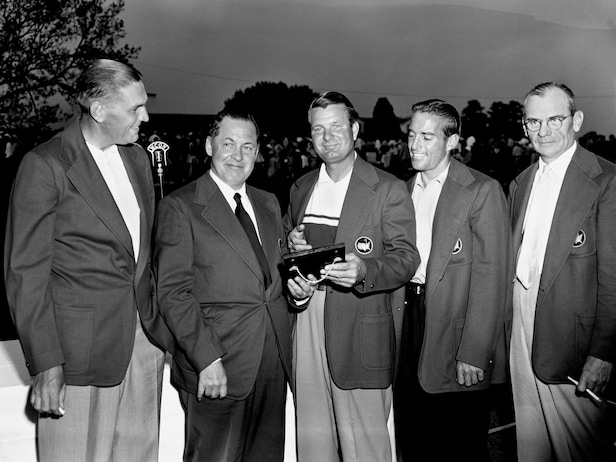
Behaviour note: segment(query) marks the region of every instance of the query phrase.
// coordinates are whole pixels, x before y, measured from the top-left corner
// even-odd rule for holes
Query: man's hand
[[[287,236],[287,244],[290,252],[297,252],[312,249],[312,246],[308,244],[306,240],[304,235],[305,225],[301,224],[293,229]]]
[[[457,360],[456,367],[457,381],[459,385],[464,385],[468,387],[475,385],[484,380],[484,373],[483,369],[474,366]]]
[[[200,372],[199,375],[197,395],[197,400],[201,401],[204,395],[210,398],[224,398],[227,394],[227,380],[226,373],[222,364],[222,361],[218,360],[212,363]]]
[[[584,393],[587,388],[599,395],[603,394],[605,392],[611,378],[613,367],[612,363],[602,360],[592,356],[588,356],[582,371],[577,388],[580,393]]]
[[[296,276],[295,278],[287,280],[287,287],[291,296],[297,301],[300,301],[310,297],[314,293],[316,286],[315,284],[311,284],[307,282],[302,278],[300,276]],[[316,279],[311,273],[308,277],[309,281],[316,281]]]
[[[35,376],[30,397],[30,402],[34,409],[41,413],[51,413],[61,417],[64,413],[64,404],[66,389],[64,378],[63,367],[59,365],[46,370],[39,373]]]
[[[321,270],[321,276],[325,276],[327,274],[326,278],[339,285],[345,287],[352,287],[365,279],[367,268],[365,262],[353,253],[348,253],[344,256],[346,261],[327,265]]]

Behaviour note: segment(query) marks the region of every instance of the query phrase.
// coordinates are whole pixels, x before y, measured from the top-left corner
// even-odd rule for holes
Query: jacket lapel
[[[201,215],[207,222],[230,246],[244,262],[261,282],[263,281],[263,276],[253,249],[247,235],[218,187],[211,178],[209,173],[205,173],[197,182],[197,187],[195,203],[203,205],[203,209]]]
[[[336,243],[341,242],[354,242],[358,230],[361,229],[371,213],[376,196],[373,186],[378,182],[378,177],[372,166],[357,156],[354,164],[348,189],[344,201],[338,227],[336,234]],[[344,249],[347,253],[352,251],[352,249]]]
[[[149,201],[150,194],[148,194],[147,183],[140,174],[135,156],[139,155],[140,151],[136,148],[132,149],[123,146],[119,146],[119,151],[130,181],[140,209],[140,243],[139,256],[135,273],[135,281],[139,279],[147,264],[150,252],[150,232],[152,228],[153,218],[153,211]]]
[[[299,197],[299,203],[297,207],[293,210],[294,215],[293,218],[294,223],[301,224],[303,220],[308,203],[316,186],[318,180],[319,174],[320,169],[317,169],[307,175],[313,176],[306,181],[301,183],[301,186],[298,192],[296,197]]]
[[[280,233],[277,226],[276,211],[262,195],[255,194],[250,186],[247,186],[247,192],[256,216],[258,227],[264,253],[266,257],[272,280],[272,287],[278,275],[277,264],[280,253]]]
[[[517,257],[522,238],[524,219],[526,212],[534,178],[538,168],[538,163],[535,164],[522,173],[519,179],[515,180],[515,189],[513,192],[513,200],[511,207],[512,228],[513,232],[512,236],[513,240],[513,254]]]
[[[132,239],[118,208],[94,160],[85,143],[78,122],[74,122],[65,132],[63,136],[63,143],[61,159],[71,165],[67,171],[67,176],[81,196],[134,259],[134,253],[132,247]]]
[[[448,174],[443,185],[436,209],[433,223],[432,244],[426,272],[426,299],[430,298],[436,286],[440,280],[450,259],[462,226],[472,203],[473,194],[466,187],[474,180],[466,168],[456,160],[452,158]]]
[[[594,158],[587,155],[578,148],[566,172],[557,203],[548,240],[541,280],[541,287],[547,290],[554,281],[571,250],[575,237],[580,229],[589,209],[599,193],[599,187],[590,180],[602,170]]]

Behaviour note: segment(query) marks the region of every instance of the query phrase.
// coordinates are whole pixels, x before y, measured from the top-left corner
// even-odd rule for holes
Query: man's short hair
[[[323,93],[313,100],[309,107],[308,114],[310,119],[310,111],[315,108],[325,108],[331,105],[343,105],[346,109],[349,121],[352,126],[359,118],[359,117],[357,112],[349,99],[339,92],[332,91],[328,91]]]
[[[554,82],[544,82],[534,87],[526,94],[524,102],[524,109],[526,106],[527,101],[530,96],[537,96],[541,97],[545,96],[546,92],[551,89],[558,89],[562,90],[565,94],[567,98],[569,106],[570,114],[574,114],[577,110],[576,101],[575,96],[571,89],[566,85],[562,83]]]
[[[131,84],[142,80],[142,74],[130,64],[108,59],[97,59],[90,63],[86,69],[82,72],[76,82],[76,99],[80,106],[82,113],[88,113],[90,104],[95,100],[100,100],[106,102],[111,101],[115,96],[119,90]]]
[[[212,138],[216,137],[219,133],[222,120],[226,117],[231,119],[240,120],[252,123],[254,125],[257,137],[257,143],[259,142],[259,138],[260,134],[258,126],[256,121],[254,117],[249,112],[242,110],[236,110],[224,109],[217,113],[209,129],[208,136]]]
[[[439,99],[430,99],[414,104],[412,107],[412,113],[422,113],[434,115],[442,118],[445,122],[443,128],[444,135],[447,138],[455,134],[460,135],[461,123],[460,115],[454,106]]]

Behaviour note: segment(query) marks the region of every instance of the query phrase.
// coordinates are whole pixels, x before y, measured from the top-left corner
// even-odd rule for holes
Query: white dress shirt
[[[521,283],[528,289],[528,282],[525,277],[520,277],[531,267],[530,271],[536,275],[541,275],[550,231],[556,206],[565,175],[578,144],[574,142],[573,146],[547,165],[540,157],[538,165],[525,214],[523,228],[523,237],[519,252],[516,273]],[[524,241],[525,236],[528,240],[529,235],[525,231],[538,223],[530,224],[531,216],[537,215],[530,212],[532,208],[537,206],[537,201],[541,201],[542,211],[538,219],[541,220],[539,235],[533,238],[535,242]],[[548,191],[540,193],[542,197],[537,197],[538,184],[544,171],[550,175],[550,187]],[[532,246],[532,252],[526,252],[526,246]]]
[[[246,192],[246,186],[245,182],[239,190],[235,190],[221,179],[210,169],[209,174],[218,187],[231,208],[234,214],[237,206],[234,196],[238,192],[241,196],[242,205],[248,214],[252,221],[260,243],[262,243],[254,209]]]
[[[119,210],[131,236],[135,261],[138,260],[140,244],[140,208],[135,194],[118,149],[117,144],[102,150],[86,142],[87,146],[95,161]]]
[[[421,171],[416,175],[415,182],[412,193],[412,198],[415,210],[416,222],[416,244],[420,257],[420,263],[411,281],[420,284],[425,284],[427,266],[432,244],[432,240],[433,222],[437,205],[441,194],[443,185],[447,177],[450,163],[443,172],[435,178],[424,184],[425,178]]]

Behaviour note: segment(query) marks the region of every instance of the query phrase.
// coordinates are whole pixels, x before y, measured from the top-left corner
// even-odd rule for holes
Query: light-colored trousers
[[[538,275],[527,290],[516,279],[514,283],[512,336],[510,359],[512,386],[516,422],[518,462],[597,462],[607,460],[604,455],[613,443],[610,439],[607,410],[596,406],[585,396],[576,397],[574,385],[565,384],[549,385],[542,382],[533,374],[531,358],[535,311],[540,276]]]
[[[158,444],[164,353],[150,343],[143,332],[138,320],[133,351],[125,378],[119,385],[111,387],[79,386],[67,386],[65,400],[65,414],[62,418],[39,417],[37,425],[38,448],[40,462],[155,462],[158,457]]]
[[[346,462],[380,462],[395,461],[395,442],[392,403],[392,388],[342,390],[334,384],[330,374],[325,348],[324,319],[325,291],[315,291],[306,310],[298,315],[294,339],[294,363],[296,394],[297,450],[299,462],[332,462],[342,460]]]

